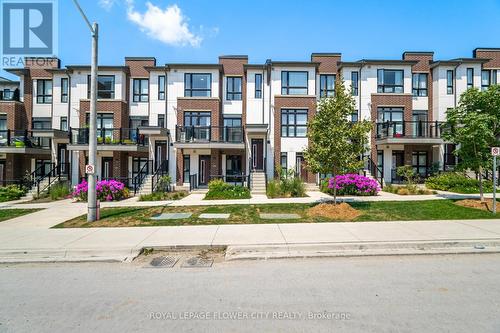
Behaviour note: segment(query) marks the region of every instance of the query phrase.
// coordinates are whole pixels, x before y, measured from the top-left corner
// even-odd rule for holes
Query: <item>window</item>
[[[281,109],[281,137],[306,137],[307,125],[307,116],[308,110],[304,109]]]
[[[158,114],[157,126],[161,127],[159,128],[164,128],[165,126],[165,115],[163,114]]]
[[[184,115],[184,126],[210,126],[210,112],[185,112]]]
[[[67,103],[68,101],[68,78],[61,78],[61,103]]]
[[[211,97],[211,74],[199,74],[185,73],[185,97]]]
[[[99,75],[97,81],[97,99],[115,99],[115,77],[111,75]],[[87,96],[90,100],[91,81],[91,77],[92,76],[88,75],[87,86],[88,92]]]
[[[383,135],[402,136],[404,133],[404,128],[403,124],[404,116],[404,112],[403,108],[397,108],[383,107],[378,109],[378,115],[377,120],[380,124],[377,124],[377,135],[385,134]],[[383,133],[380,133],[382,129]]]
[[[259,98],[258,99],[262,98],[262,74],[255,74],[255,98]]]
[[[308,72],[304,71],[298,71],[294,72],[288,71],[281,71],[281,83],[282,87],[281,92],[282,95],[308,95]]]
[[[222,134],[221,132],[222,136],[224,142],[228,141],[231,142],[243,142],[242,121],[240,117],[228,117],[223,119],[224,128]]]
[[[166,79],[164,75],[160,76],[158,76],[158,100],[165,100],[165,79]]]
[[[227,80],[226,95],[226,99],[229,100],[241,100],[242,98],[242,78],[240,77],[228,77]]]
[[[286,171],[287,169],[287,153],[285,152],[281,152],[280,157],[280,165],[282,169]]]
[[[356,70],[355,72],[351,72],[351,92],[352,96],[358,96],[359,90],[359,74]]]
[[[186,183],[190,182],[190,155],[183,155],[183,182]]]
[[[486,90],[490,86],[491,80],[491,75],[490,77],[491,72],[488,70],[483,70],[481,73],[481,90]]]
[[[474,69],[472,68],[467,68],[466,72],[467,80],[467,89],[472,88],[473,88],[473,83]]]
[[[424,97],[428,96],[428,92],[427,85],[428,74],[424,73],[414,73],[412,77],[412,83],[413,85],[412,90],[413,96]]]
[[[32,120],[32,128],[35,129],[51,129],[52,127],[52,122],[50,117],[33,117]],[[49,138],[44,137],[41,137],[37,138],[38,144],[43,147],[50,147],[51,139]]]
[[[403,82],[403,70],[395,70],[379,69],[377,72],[377,78],[378,82],[377,93],[403,93],[404,89]]]
[[[62,131],[66,131],[68,130],[68,126],[67,117],[61,117],[60,120],[60,130]]]
[[[0,94],[1,98],[0,99],[5,100],[12,100],[14,96],[14,92],[7,88],[6,87],[3,91],[3,95],[1,95],[2,93],[1,91]]]
[[[329,97],[334,96],[335,90],[335,81],[336,75],[320,75],[320,97]]]
[[[41,79],[37,80],[37,103],[40,104],[48,104],[52,103],[52,80],[39,80]]]
[[[428,156],[426,151],[414,151],[412,154],[412,165],[415,173],[420,176],[422,177],[426,177],[427,175],[427,160]]]
[[[357,122],[358,120],[358,113],[357,111],[351,114],[351,122]]]
[[[447,70],[447,94],[450,95],[454,93],[454,75],[453,70]]]
[[[149,92],[149,80],[147,79],[133,79],[133,102],[148,102]]]
[[[493,85],[497,85],[497,70],[493,70],[492,72],[491,83]]]
[[[113,137],[113,114],[111,113],[98,113],[97,116],[97,123],[96,121],[97,127],[96,126],[97,130],[98,143],[99,142],[99,138],[108,138],[112,139]],[[89,122],[90,115],[88,112],[86,115],[86,123],[88,126]]]

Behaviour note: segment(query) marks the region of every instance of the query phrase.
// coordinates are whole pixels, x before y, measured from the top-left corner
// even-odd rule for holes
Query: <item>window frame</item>
[[[498,71],[499,70],[495,69],[491,71],[491,85],[497,85],[498,83]]]
[[[412,95],[415,97],[428,97],[428,73],[412,73]],[[425,76],[425,88],[420,88],[421,76]],[[417,77],[417,82],[415,82],[415,77]],[[421,95],[420,93],[425,93]],[[417,84],[415,87],[415,83]]]
[[[52,79],[37,79],[37,91],[36,98],[37,104],[52,104],[53,98],[53,83]],[[50,82],[50,88],[51,92],[50,95],[47,91],[47,83]]]
[[[161,128],[164,128],[166,123],[165,122],[165,115],[163,114],[157,114],[157,126]],[[160,119],[163,123],[161,126],[160,121]]]
[[[469,68],[466,69],[466,79],[467,89],[473,88],[474,86],[474,68],[469,67]],[[471,81],[469,81],[469,72],[470,74]]]
[[[447,70],[446,74],[447,86],[447,95],[453,95],[454,93],[454,71],[452,70]],[[451,78],[450,76],[451,73]]]
[[[226,78],[226,100],[231,101],[241,101],[242,99],[242,92],[243,78],[240,76],[229,76],[227,77]],[[235,84],[238,80],[235,79],[239,79],[239,88],[239,92],[234,89],[238,86],[237,84]],[[231,86],[231,91],[230,89]]]
[[[355,111],[357,112],[351,113],[350,117],[351,117],[350,121],[353,123],[357,122],[359,121],[359,117],[358,110]],[[353,119],[354,117],[355,115],[355,119]]]
[[[335,95],[336,74],[320,74],[320,98],[327,97],[331,97]],[[333,76],[333,80],[334,86],[333,84],[333,89],[328,89],[328,78]],[[322,87],[322,85],[324,82],[326,86]]]
[[[183,125],[184,127],[188,126],[197,127],[203,127],[203,128],[207,127],[211,127],[212,122],[211,119],[211,115],[212,115],[210,111],[184,111],[183,116]],[[209,125],[200,125],[200,118],[208,118],[209,120]],[[190,120],[191,125],[186,125],[186,120],[187,116]],[[196,119],[196,125],[193,125],[193,123],[192,118]]]
[[[184,154],[183,157],[183,183],[189,183],[190,181],[190,155],[186,154]],[[187,171],[188,179],[185,179],[186,173]]]
[[[115,75],[98,75],[97,80],[97,100],[101,99],[110,100],[115,99],[115,91],[116,79]],[[99,90],[99,79],[102,78],[112,78],[112,90]],[[91,75],[87,75],[87,99],[90,99],[91,88],[91,84],[90,79],[91,81]],[[105,92],[103,93],[109,92],[110,96],[111,97],[99,97],[99,92]]]
[[[68,100],[69,94],[69,79],[67,78],[61,78],[60,85],[61,83],[61,95],[60,102],[63,103],[68,103],[69,99]]]
[[[203,97],[207,98],[212,96],[212,73],[184,73],[184,97]],[[208,75],[209,87],[210,88],[206,89],[192,88],[193,76],[197,76],[198,75]],[[193,91],[203,91],[208,92],[208,96],[193,96]],[[186,82],[187,82],[189,81],[189,87],[191,88],[187,88],[187,86]],[[189,76],[189,80],[188,79]]]
[[[481,73],[481,90],[483,91],[488,89],[488,88],[491,84],[492,74],[490,70],[482,70]],[[487,80],[488,82],[487,84],[483,84],[483,75],[485,74],[489,75],[488,76]]]
[[[68,117],[66,116],[61,116],[60,119],[60,124],[59,129],[62,131],[68,131]],[[62,123],[63,125],[63,119],[66,126],[65,128],[63,128]]]
[[[136,103],[144,103],[149,102],[149,79],[147,78],[133,78],[133,102]],[[144,87],[143,86],[145,83],[147,87],[147,93],[143,93],[142,91]],[[138,92],[136,92],[136,88],[138,85]]]
[[[280,155],[280,165],[282,169],[286,171],[288,168],[288,153],[286,152],[281,152]]]
[[[255,91],[254,98],[259,99],[263,98],[262,97],[262,93],[263,87],[262,88],[263,82],[263,77],[261,73],[256,73],[254,79],[255,87]],[[259,83],[257,86],[257,79],[259,76]]]
[[[164,75],[159,75],[158,78],[158,100],[165,100],[166,98],[166,76]],[[163,89],[162,86],[162,80],[163,82]]]
[[[351,95],[354,96],[358,96],[359,92],[359,72],[357,71],[352,71],[351,74]],[[356,83],[354,84],[353,82],[355,81]]]
[[[381,69],[377,69],[377,93],[390,93],[399,94],[404,93],[404,70],[400,69],[387,69],[383,68]],[[384,83],[385,79],[385,74],[386,70],[388,72],[400,72],[402,73],[401,78],[402,80],[401,84],[388,84]],[[382,72],[382,82],[380,82],[380,74],[378,74]],[[397,88],[401,88],[401,91],[396,91]],[[388,91],[390,87],[394,90],[392,91]]]
[[[308,95],[309,91],[308,88],[309,76],[309,72],[307,71],[281,71],[281,95]],[[305,73],[306,75],[306,86],[290,86],[289,83],[289,79],[290,73]],[[299,94],[293,93],[295,94],[290,94],[290,89],[305,89],[305,94]],[[286,86],[284,83],[284,74],[286,77]]]
[[[309,111],[308,109],[292,109],[287,108],[281,109],[280,116],[281,125],[280,128],[280,133],[281,137],[300,138],[307,137],[308,115]],[[306,123],[302,125],[303,124],[297,124],[297,115],[306,115]],[[304,135],[297,135],[297,128],[304,128],[305,130]],[[285,114],[287,119],[286,125],[282,120]],[[293,123],[289,122],[293,115]],[[293,135],[290,135],[291,129],[293,129]]]

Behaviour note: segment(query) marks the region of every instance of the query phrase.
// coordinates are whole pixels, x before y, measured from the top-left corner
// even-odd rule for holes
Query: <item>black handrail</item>
[[[147,136],[139,133],[139,128],[101,128],[96,130],[97,142],[98,145],[104,144],[107,145],[139,145],[144,146],[148,144]],[[70,144],[89,144],[89,128],[72,128],[70,127],[68,132]]]
[[[151,192],[153,193],[154,192],[158,189],[158,185],[160,181],[161,177],[169,173],[168,172],[169,160],[164,160],[155,171],[152,176],[152,188]],[[168,186],[167,190],[170,191],[170,184],[168,184]]]
[[[379,183],[381,187],[382,188],[383,188],[384,178],[384,172],[383,167],[379,167],[372,159],[370,156],[366,156],[367,158],[367,167],[371,174]]]
[[[198,188],[198,174],[194,174],[189,176],[189,191],[191,191]]]
[[[145,178],[153,168],[153,160],[148,160],[140,169],[137,174],[133,179],[134,192],[134,196],[137,193]]]
[[[445,128],[445,123],[437,121],[407,121],[404,120],[400,121],[396,121],[376,122],[376,137],[379,138],[393,137],[420,138],[441,138],[442,133]]]

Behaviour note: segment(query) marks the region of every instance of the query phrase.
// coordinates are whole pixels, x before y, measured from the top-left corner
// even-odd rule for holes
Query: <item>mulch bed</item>
[[[322,217],[329,218],[335,220],[339,220],[350,221],[356,218],[361,215],[360,211],[355,209],[346,203],[341,203],[336,205],[332,203],[322,203],[313,207],[312,207],[307,210],[307,215],[311,217]]]

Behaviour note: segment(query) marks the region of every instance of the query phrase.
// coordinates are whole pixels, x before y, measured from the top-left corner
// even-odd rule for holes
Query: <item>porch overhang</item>
[[[167,137],[168,137],[169,133],[168,129],[156,126],[145,126],[141,127],[138,127],[139,133],[140,134],[152,136]]]
[[[386,145],[394,144],[398,144],[421,145],[439,145],[444,143],[444,140],[441,138],[415,138],[395,137],[388,137],[384,138],[376,139],[376,144],[382,144],[380,145],[388,144]]]
[[[46,148],[42,148],[22,147],[4,147],[0,146],[0,153],[5,154],[15,154],[36,155],[49,155],[51,154],[51,150]]]
[[[47,138],[56,139],[60,139],[64,140],[65,139],[69,141],[69,135],[67,131],[65,131],[54,129],[32,129],[32,136],[34,137]]]
[[[244,142],[237,143],[217,142],[175,142],[174,145],[175,148],[194,149],[204,149],[202,148],[209,149],[242,149],[246,148]]]
[[[268,131],[268,125],[266,124],[247,124],[245,127],[246,133],[249,134],[266,134]]]
[[[122,145],[102,144],[97,146],[97,151],[110,151],[131,152],[148,152],[149,150],[148,146],[128,145]],[[88,144],[69,144],[66,148],[70,151],[88,151],[89,149]]]

